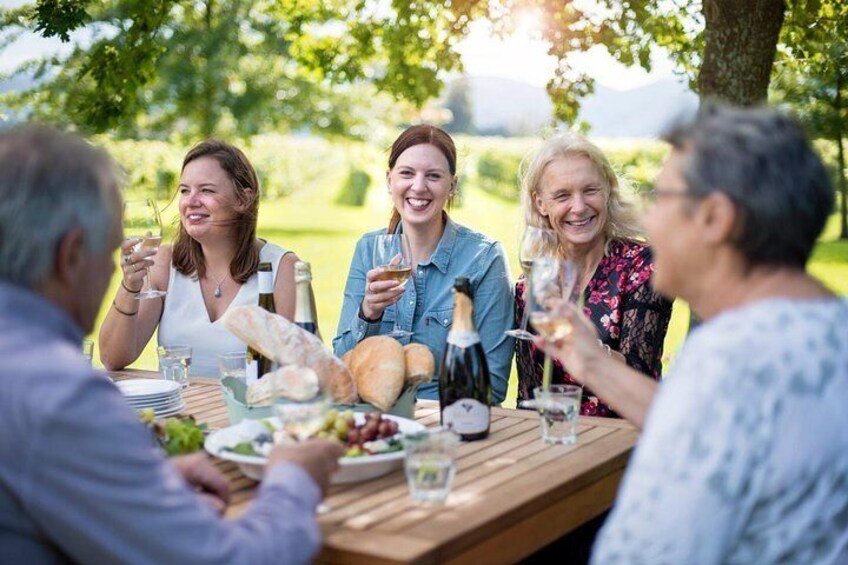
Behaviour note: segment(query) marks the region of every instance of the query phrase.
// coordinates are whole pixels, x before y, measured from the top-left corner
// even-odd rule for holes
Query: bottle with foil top
[[[296,298],[294,320],[296,325],[320,338],[317,323],[317,318],[315,314],[315,300],[311,285],[312,277],[310,263],[303,261],[297,261],[294,268],[295,272]]]
[[[439,377],[439,394],[442,427],[453,429],[464,441],[483,439],[488,436],[491,412],[491,386],[490,375],[484,351],[473,319],[473,305],[469,280],[464,277],[457,277],[454,286],[454,307],[453,322],[447,337],[447,343],[440,366]]]
[[[274,277],[272,269],[272,264],[269,262],[260,262],[257,273],[259,292],[258,305],[271,313],[276,313],[274,298]],[[248,384],[260,378],[269,372],[273,370],[273,361],[262,355],[251,347],[248,347],[247,355],[246,379]]]

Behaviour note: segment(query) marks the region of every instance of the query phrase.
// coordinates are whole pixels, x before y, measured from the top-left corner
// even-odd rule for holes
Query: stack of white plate
[[[154,410],[157,418],[176,415],[185,408],[185,404],[181,397],[181,386],[179,382],[164,380],[140,379],[119,380],[115,383],[134,410],[140,410],[149,408]]]

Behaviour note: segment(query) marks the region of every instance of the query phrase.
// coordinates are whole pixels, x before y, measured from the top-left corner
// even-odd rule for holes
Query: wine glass
[[[412,257],[408,240],[404,234],[385,234],[376,236],[375,241],[373,263],[375,267],[382,267],[385,271],[375,280],[395,280],[401,288],[405,286],[411,274],[412,264]],[[393,329],[386,335],[398,339],[411,336],[412,332],[400,328],[398,322],[400,315],[400,309],[396,302],[396,312]]]
[[[530,322],[540,335],[549,340],[555,340],[568,334],[571,330],[571,323],[564,317],[568,303],[574,300],[578,277],[577,268],[572,261],[548,257],[535,260],[532,267],[531,280],[531,293],[533,300],[533,309],[530,315]],[[547,390],[551,385],[552,363],[550,356],[546,354],[543,369],[542,389]]]
[[[557,234],[554,230],[531,226],[527,226],[524,231],[519,249],[519,261],[525,276],[525,303],[520,328],[506,331],[506,334],[520,340],[532,340],[534,335],[526,329],[530,312],[532,308],[533,297],[529,291],[531,280],[533,262],[540,258],[548,256],[555,250],[558,244]]]
[[[154,201],[150,199],[126,201],[124,205],[124,238],[135,241],[133,252],[137,252],[142,249],[149,250],[158,250],[162,237],[162,226],[159,211]],[[145,267],[145,277],[147,289],[137,294],[136,299],[144,299],[157,298],[165,295],[166,291],[155,289],[150,278],[149,268]]]
[[[320,393],[312,398],[304,400],[295,400],[285,397],[275,390],[273,394],[273,411],[280,421],[281,428],[287,436],[302,442],[314,436],[323,428],[331,408],[331,399],[328,395]]]

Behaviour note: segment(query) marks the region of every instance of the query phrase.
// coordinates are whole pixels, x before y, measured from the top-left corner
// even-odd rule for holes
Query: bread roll
[[[435,362],[433,354],[426,345],[419,343],[410,343],[403,348],[405,356],[406,369],[405,382],[406,386],[415,386],[430,382],[435,371]]]
[[[353,349],[349,350],[349,351],[342,355],[341,360],[349,369],[350,367],[350,363],[353,353]]]
[[[259,406],[266,406],[272,403],[275,393],[285,398],[297,401],[308,400],[315,397],[319,391],[319,380],[317,374],[311,368],[294,365],[288,365],[266,374],[263,378],[251,383],[247,389],[246,401],[248,405]]]
[[[282,366],[297,365],[308,367],[314,370],[318,377],[321,390],[331,395],[335,402],[344,403],[353,403],[357,401],[356,387],[350,371],[342,361],[334,356],[317,337],[276,314],[271,313],[257,306],[247,305],[228,309],[222,319],[224,326],[245,343]]]
[[[354,348],[350,363],[358,391],[361,398],[383,411],[388,411],[395,403],[404,385],[405,375],[405,360],[403,348],[397,340],[387,336],[374,336],[365,339]]]

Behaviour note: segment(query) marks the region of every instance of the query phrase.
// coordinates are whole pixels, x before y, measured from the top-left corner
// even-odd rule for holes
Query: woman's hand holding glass
[[[381,318],[385,309],[389,306],[399,301],[405,291],[405,285],[398,284],[397,280],[386,279],[384,267],[380,266],[370,270],[366,274],[366,283],[365,294],[362,304],[362,311],[366,318],[373,320],[377,320]]]
[[[127,290],[134,292],[143,287],[144,278],[148,278],[148,290],[140,291],[135,297],[140,299],[163,297],[167,292],[154,289],[149,277],[149,269],[154,263],[150,258],[157,253],[162,237],[162,225],[158,209],[154,201],[147,199],[136,201],[126,201],[124,205],[124,232],[125,240],[121,247],[122,251],[122,260],[123,281]],[[142,273],[141,283],[139,287],[138,273]]]
[[[152,257],[156,255],[157,249],[142,248],[137,252],[134,251],[141,238],[126,238],[121,245],[121,267],[123,275],[123,284],[126,289],[134,293],[138,293],[142,290],[148,269],[154,265]]]
[[[366,274],[366,288],[362,306],[362,312],[366,318],[373,320],[380,318],[387,307],[398,302],[405,291],[405,286],[411,274],[412,266],[412,256],[408,238],[403,234],[385,234],[376,236],[374,247],[373,264],[377,266]],[[395,318],[393,330],[387,334],[392,337],[401,338],[410,336],[411,332],[401,329],[398,324],[399,312]]]

